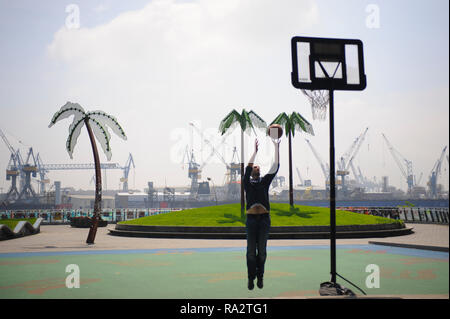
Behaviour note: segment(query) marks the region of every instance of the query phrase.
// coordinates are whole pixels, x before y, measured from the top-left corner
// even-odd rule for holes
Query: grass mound
[[[235,204],[231,204],[190,209],[157,215],[144,217],[132,220],[120,222],[119,224],[142,225],[177,226],[245,226],[245,216],[243,221],[240,215],[240,203]],[[291,210],[289,204],[277,203],[271,203],[271,226],[326,226],[330,224],[329,208],[306,206],[295,205],[293,210]],[[355,225],[382,224],[400,222],[392,219],[382,217],[337,210],[336,213],[336,225]]]

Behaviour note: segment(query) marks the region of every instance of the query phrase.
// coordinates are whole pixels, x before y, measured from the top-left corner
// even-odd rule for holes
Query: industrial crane
[[[30,147],[28,152],[26,161],[25,162],[22,167],[22,170],[25,174],[25,182],[17,199],[19,201],[22,199],[31,199],[35,200],[37,199],[36,194],[31,185],[31,177],[36,177],[37,173],[37,166],[36,159],[34,155],[32,147]],[[34,161],[30,162],[30,160],[31,159]]]
[[[299,170],[297,166],[296,168],[297,174],[299,178],[300,181],[300,185],[298,186],[303,186],[304,184],[304,180],[302,178]]]
[[[310,142],[308,139],[305,139],[305,140],[311,149],[314,155],[319,163],[325,178],[326,184],[328,188],[329,174],[329,165],[324,163],[322,159]]]
[[[228,185],[227,190],[227,199],[235,199],[239,198],[240,194],[240,180],[238,177],[241,172],[241,167],[237,149],[236,147],[233,147],[233,152],[229,167],[227,167],[228,171],[226,175],[227,179],[226,184]]]
[[[347,151],[340,157],[340,161],[337,164],[339,169],[344,170],[348,169],[349,167],[350,160],[354,158],[359,150],[360,147],[363,141],[368,130],[368,128],[366,128],[364,132],[357,137],[353,142]]]
[[[95,170],[95,163],[66,164],[42,164],[42,161],[38,162],[38,171],[41,176],[41,182],[42,180],[42,176],[50,171],[59,170]],[[108,169],[126,169],[122,167],[117,163],[100,163],[100,168],[106,171]],[[103,178],[104,189],[106,189],[106,179],[107,178]],[[44,178],[44,183],[48,183],[50,181]],[[95,180],[95,174],[92,180],[90,181]],[[105,176],[106,177],[106,173]]]
[[[411,194],[414,186],[415,186],[415,184],[412,166],[412,162],[403,157],[391,144],[383,133],[382,134],[382,135],[384,139],[389,150],[398,166],[403,176],[406,180],[408,188],[408,194]],[[403,166],[401,162],[405,163],[404,164]]]
[[[211,150],[211,152],[206,160],[202,164],[198,169],[200,174],[204,167],[209,161],[213,155],[216,155],[226,167],[227,172],[226,175],[228,177],[227,186],[228,184],[227,194],[227,198],[235,198],[239,194],[239,190],[237,184],[238,179],[237,177],[240,173],[240,167],[239,158],[237,158],[237,162],[234,162],[235,157],[237,154],[236,147],[234,147],[232,156],[231,163],[228,163],[214,145],[206,138],[204,136],[203,132],[192,123],[188,123],[200,136],[205,144],[208,145]],[[228,137],[229,133],[226,133],[222,138],[219,144],[219,147],[224,144],[227,137]]]
[[[438,193],[438,179],[440,175],[441,170],[442,162],[444,158],[446,150],[447,150],[447,146],[445,146],[441,153],[440,157],[439,158],[434,165],[432,169],[429,177],[429,181],[427,184],[429,188],[429,194],[431,198],[438,198],[439,194]]]
[[[344,154],[340,159],[338,166],[337,175],[341,176],[341,184],[343,189],[345,189],[345,176],[349,174],[348,170],[351,166],[353,161],[357,154],[365,138],[366,134],[368,130],[368,126],[361,135],[359,135],[354,141],[348,150]],[[361,178],[357,175],[356,176],[354,171],[355,178],[357,181]]]
[[[20,153],[20,149],[14,150],[14,149],[1,129],[0,130],[0,135],[8,148],[10,152],[10,159],[6,171],[6,180],[11,180],[11,186],[5,198],[7,202],[11,201],[15,201],[19,198],[24,187],[25,175],[23,161],[22,157]],[[17,187],[17,178],[20,177],[20,193]]]
[[[186,146],[185,154],[184,155],[182,161],[184,165],[187,158],[188,170],[188,176],[191,180],[190,195],[190,199],[194,199],[198,191],[198,181],[201,177],[201,175],[200,164],[197,163],[194,156],[194,152],[192,148],[190,155],[188,150],[188,146]]]
[[[48,170],[43,168],[43,163],[39,153],[38,153],[36,157],[36,159],[37,169],[40,176],[39,185],[40,185],[39,192],[40,194],[44,194],[45,192],[45,188],[46,184],[50,183],[50,181],[47,177],[46,179],[46,175],[49,171]]]
[[[135,164],[131,153],[129,153],[129,156],[126,163],[124,167],[122,167],[123,171],[123,176],[120,180],[123,184],[123,190],[124,192],[128,192],[128,177],[131,166],[132,165],[133,165],[133,169],[135,168]]]
[[[349,165],[351,169],[355,179],[356,183],[358,186],[362,186],[363,184],[363,179],[361,175],[356,170],[353,163],[353,159],[352,158],[349,162]]]

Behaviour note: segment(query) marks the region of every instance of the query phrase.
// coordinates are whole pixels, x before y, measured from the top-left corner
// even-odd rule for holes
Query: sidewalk
[[[106,227],[98,228],[94,246],[85,243],[89,229],[73,228],[68,225],[41,225],[41,230],[39,234],[11,240],[0,241],[0,253],[14,252],[53,251],[98,250],[155,249],[191,248],[224,247],[246,247],[246,240],[219,240],[144,238],[110,236],[107,229],[116,227],[111,224]],[[421,245],[443,247],[449,247],[449,226],[441,225],[417,224],[408,224],[407,227],[413,227],[414,234],[404,236],[381,238],[347,239],[337,239],[337,245],[368,244],[372,241],[388,243]],[[329,239],[293,240],[268,240],[268,247],[283,246],[329,245]]]

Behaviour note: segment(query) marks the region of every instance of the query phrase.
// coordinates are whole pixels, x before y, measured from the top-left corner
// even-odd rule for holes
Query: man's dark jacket
[[[260,177],[256,179],[250,178],[252,170],[252,166],[247,166],[245,170],[244,179],[244,189],[246,193],[246,210],[250,209],[252,205],[257,203],[263,205],[267,211],[270,211],[269,194],[269,188],[272,181],[276,175],[279,168],[279,164],[277,164],[275,173],[266,174],[263,178]],[[275,168],[275,164],[271,170],[272,172]]]

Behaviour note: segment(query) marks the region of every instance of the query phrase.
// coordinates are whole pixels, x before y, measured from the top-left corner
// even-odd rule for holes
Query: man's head
[[[259,178],[260,176],[260,167],[257,165],[253,165],[252,171],[251,174],[252,178]]]

